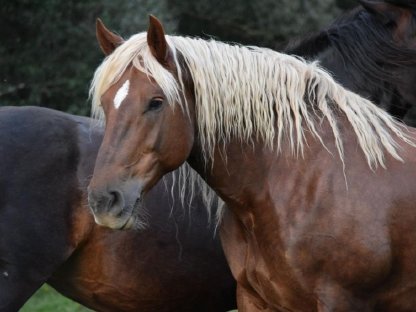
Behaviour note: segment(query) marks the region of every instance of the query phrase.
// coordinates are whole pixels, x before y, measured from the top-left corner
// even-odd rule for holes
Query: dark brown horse
[[[416,83],[416,39],[414,35],[416,31],[416,7],[414,1],[405,1],[392,0],[388,2],[378,1],[361,1],[362,5],[336,19],[332,24],[320,31],[303,39],[299,42],[290,44],[285,53],[298,55],[311,60],[318,60],[322,66],[330,72],[338,82],[350,90],[370,99],[396,117],[416,126],[416,120],[409,120],[408,112],[416,103],[416,91],[414,87]]]
[[[94,310],[103,311],[227,311],[235,307],[235,284],[223,255],[218,239],[214,239],[213,221],[209,227],[205,209],[198,209],[202,202],[197,196],[191,204],[192,221],[184,210],[176,191],[171,196],[172,176],[163,183],[158,184],[146,200],[148,228],[141,231],[112,231],[96,225],[86,203],[85,188],[92,173],[96,155],[102,140],[102,130],[88,118],[75,116],[47,109],[30,107],[25,108],[1,107],[0,113],[0,311],[5,312],[17,311],[38,287],[47,282],[63,294]]]
[[[101,46],[110,54],[97,70],[92,84],[93,108],[99,113],[103,110],[106,121],[106,129],[89,188],[89,202],[98,222],[113,228],[129,228],[140,216],[142,198],[163,175],[187,161],[227,203],[221,226],[221,237],[226,256],[237,283],[238,311],[414,311],[416,306],[416,157],[414,145],[416,136],[375,105],[337,84],[330,75],[316,65],[266,49],[229,45],[218,42],[172,36],[166,36],[159,21],[151,16],[148,32],[135,35],[125,42],[98,23],[98,36]]]

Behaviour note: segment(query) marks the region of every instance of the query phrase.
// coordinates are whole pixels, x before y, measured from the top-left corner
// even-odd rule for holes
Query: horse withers
[[[184,208],[179,198],[178,183],[174,184],[175,175],[169,176],[164,183],[158,184],[147,198],[144,204],[148,212],[146,216],[149,226],[141,231],[113,231],[96,225],[87,205],[86,192],[102,137],[103,129],[90,119],[43,108],[29,107],[1,107],[0,113],[0,311],[5,312],[17,311],[34,292],[46,281],[64,295],[96,311],[227,311],[235,307],[235,284],[223,255],[218,238],[214,237],[215,218],[211,217],[211,226],[204,208],[200,209],[201,199],[197,196]]]
[[[96,71],[92,85],[93,109],[106,117],[106,129],[89,188],[90,205],[98,220],[114,228],[129,228],[140,215],[140,202],[161,176],[187,162],[198,172],[226,203],[221,225],[221,238],[227,259],[237,283],[238,309],[243,311],[413,311],[415,306],[416,252],[416,173],[415,134],[371,102],[345,89],[316,64],[266,49],[231,45],[219,42],[165,35],[161,23],[152,16],[147,33],[139,33],[124,41],[98,23],[98,36],[101,46],[111,46],[110,54]]]

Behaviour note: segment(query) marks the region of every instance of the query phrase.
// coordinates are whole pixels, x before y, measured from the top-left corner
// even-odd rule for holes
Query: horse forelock
[[[338,122],[338,112],[342,112],[353,128],[370,167],[384,166],[384,156],[385,150],[396,159],[401,159],[396,150],[394,135],[410,143],[400,124],[370,102],[348,91],[334,81],[331,76],[315,63],[308,63],[301,59],[267,49],[226,44],[218,41],[197,39],[175,36],[165,36],[173,52],[174,61],[180,70],[179,53],[194,84],[195,109],[200,143],[205,161],[213,161],[215,147],[236,138],[246,142],[251,142],[255,139],[261,140],[269,147],[281,152],[283,139],[288,140],[290,149],[294,155],[303,155],[305,143],[305,131],[310,133],[323,144],[317,126],[318,115],[326,119],[331,127],[340,159],[344,161],[344,150]],[[111,54],[96,71],[91,88],[93,111],[100,114],[100,98],[104,91],[119,79],[126,68],[131,64],[152,77],[161,88],[170,103],[184,105],[181,95],[185,84],[179,71],[178,79],[156,61],[147,45],[146,34],[142,33],[133,36]]]
[[[101,96],[114,84],[118,81],[129,66],[132,66],[143,72],[156,81],[163,91],[169,104],[181,103],[180,96],[180,89],[173,74],[166,69],[152,56],[147,42],[146,33],[140,33],[133,36],[117,48],[114,52],[104,59],[104,60],[94,73],[90,88],[90,96],[92,103],[92,116],[103,121],[104,117],[101,102]]]

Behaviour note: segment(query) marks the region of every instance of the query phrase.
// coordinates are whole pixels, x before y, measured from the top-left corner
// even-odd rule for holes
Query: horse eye
[[[161,107],[163,103],[163,99],[159,98],[154,98],[149,102],[147,111],[152,111],[157,110]]]

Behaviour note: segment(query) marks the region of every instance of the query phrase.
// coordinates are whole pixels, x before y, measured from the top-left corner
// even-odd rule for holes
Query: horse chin
[[[95,223],[101,226],[115,230],[124,229],[131,223],[130,219],[132,218],[130,215],[130,217],[126,219],[120,220],[120,218],[115,218],[111,216],[100,216],[98,217],[94,215]]]
[[[134,229],[134,225],[136,224],[136,218],[134,216],[130,216],[124,224],[125,225],[123,225],[119,228],[117,229],[122,230]]]
[[[122,230],[126,230],[130,229],[137,230],[142,230],[146,228],[147,226],[147,213],[145,209],[144,210],[143,199],[143,191],[137,199],[134,205],[130,215],[126,220],[124,224],[118,229]]]

